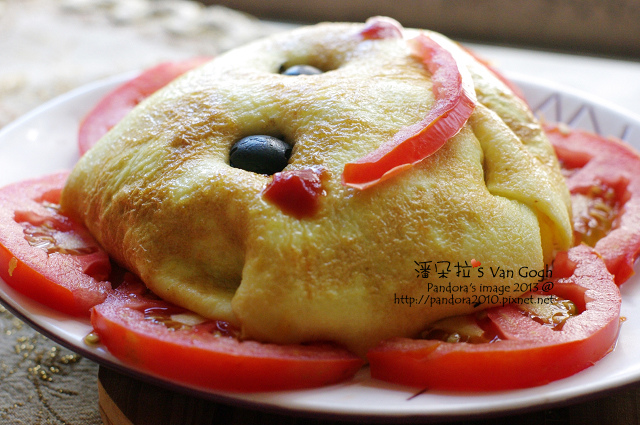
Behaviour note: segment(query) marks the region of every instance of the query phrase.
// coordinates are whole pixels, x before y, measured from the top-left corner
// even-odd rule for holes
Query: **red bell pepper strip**
[[[419,58],[432,74],[432,89],[435,95],[436,102],[425,118],[419,122],[401,129],[392,139],[383,144],[376,150],[354,162],[345,164],[342,179],[344,185],[360,189],[366,189],[407,169],[439,150],[450,138],[456,135],[467,121],[474,109],[476,101],[473,83],[470,74],[460,65],[449,51],[429,36],[422,34],[408,41],[415,55]]]

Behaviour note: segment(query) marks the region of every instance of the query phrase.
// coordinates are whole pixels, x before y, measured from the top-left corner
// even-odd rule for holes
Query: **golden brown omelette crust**
[[[410,306],[396,302],[398,296],[443,298],[451,296],[429,290],[427,284],[475,285],[476,291],[452,295],[475,296],[480,283],[507,285],[512,289],[521,278],[492,279],[488,267],[542,269],[556,251],[570,244],[569,198],[553,151],[527,106],[485,68],[443,36],[428,33],[460,56],[473,76],[479,103],[466,126],[438,152],[404,173],[365,191],[344,187],[339,180],[345,163],[358,159],[389,139],[396,131],[423,118],[434,102],[428,70],[408,52],[403,39],[362,40],[358,35],[360,24],[324,24],[274,36],[228,53],[183,76],[142,103],[78,162],[62,194],[63,211],[83,221],[109,253],[162,297],[206,316],[228,320],[239,326],[246,338],[282,343],[326,340],[338,342],[361,354],[381,340],[392,336],[413,336],[435,319],[475,310],[469,303]],[[287,171],[322,165],[328,172],[318,213],[311,218],[295,219],[264,199],[261,192],[270,178],[229,166],[229,149],[236,140],[256,133],[280,137],[294,145]],[[455,275],[454,265],[476,257],[485,267],[484,277],[470,280]],[[448,261],[452,271],[446,278],[420,276],[417,263]],[[321,75],[289,77],[278,73],[279,68],[297,64],[309,64],[326,71]]]

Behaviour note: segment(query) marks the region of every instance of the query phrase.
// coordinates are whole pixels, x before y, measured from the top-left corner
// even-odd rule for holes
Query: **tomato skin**
[[[105,300],[111,289],[110,283],[106,281],[111,269],[109,258],[83,226],[58,213],[55,209],[46,207],[44,203],[57,204],[68,172],[61,172],[56,174],[14,184],[0,189],[0,276],[8,285],[32,299],[59,311],[75,316],[88,316],[91,307]],[[54,228],[56,240],[63,238],[63,245],[80,247],[87,252],[76,254],[61,252],[57,243],[49,253],[44,249],[32,246],[27,240],[25,232],[27,224],[38,230],[43,223],[46,228]]]
[[[199,57],[179,62],[169,62],[160,64],[143,72],[138,76],[120,86],[105,96],[86,116],[80,124],[78,135],[78,143],[81,156],[87,151],[105,134],[120,121],[140,102],[184,73],[204,63],[211,59],[206,57]]]
[[[560,266],[570,270],[572,276],[558,279],[550,293],[581,298],[576,301],[586,309],[580,314],[567,320],[562,330],[557,331],[536,322],[523,314],[511,305],[488,310],[488,315],[503,339],[496,342],[483,344],[449,343],[440,341],[399,338],[386,341],[368,353],[372,377],[390,382],[430,389],[461,391],[490,391],[523,388],[541,385],[572,375],[592,365],[611,350],[617,338],[620,324],[619,317],[621,301],[618,289],[601,259],[588,246],[582,245],[570,249],[569,254],[556,260],[565,262]]]
[[[572,196],[586,192],[592,187],[602,184],[615,190],[617,201],[623,204],[617,223],[608,233],[595,244],[594,249],[604,260],[610,272],[615,275],[616,284],[620,285],[634,274],[633,266],[640,253],[640,173],[640,154],[621,141],[614,139],[608,139],[586,131],[564,128],[547,124],[545,130],[563,167],[573,171],[566,181]]]
[[[327,345],[285,345],[265,344],[253,341],[240,341],[232,337],[212,335],[207,324],[197,325],[192,330],[172,330],[144,318],[143,310],[150,307],[163,308],[170,306],[167,302],[145,298],[135,285],[125,284],[104,303],[95,307],[92,311],[91,322],[101,341],[113,355],[124,361],[169,379],[210,389],[237,392],[278,391],[324,386],[340,382],[353,376],[363,365],[363,360],[343,349]]]

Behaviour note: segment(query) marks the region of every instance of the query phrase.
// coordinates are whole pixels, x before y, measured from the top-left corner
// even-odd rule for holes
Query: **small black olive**
[[[230,151],[230,165],[233,167],[260,174],[272,175],[283,170],[287,165],[292,149],[291,145],[275,137],[264,135],[252,135],[241,139],[234,144]]]
[[[308,65],[295,65],[285,69],[282,73],[282,75],[292,76],[303,75],[313,75],[322,74],[321,70],[315,67]]]

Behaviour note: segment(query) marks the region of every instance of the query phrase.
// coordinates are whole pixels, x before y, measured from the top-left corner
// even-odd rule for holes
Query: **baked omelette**
[[[400,130],[423,119],[435,103],[430,70],[407,49],[407,39],[419,30],[405,30],[405,36],[374,39],[361,38],[363,24],[326,23],[282,33],[228,52],[184,75],[142,102],[77,162],[64,189],[60,205],[64,213],[84,223],[97,240],[119,264],[138,275],[155,294],[206,317],[227,320],[239,328],[243,338],[283,344],[317,341],[334,341],[361,355],[380,341],[395,336],[415,337],[433,321],[490,307],[491,293],[479,289],[500,287],[514,297],[520,295],[518,270],[541,270],[550,265],[556,252],[571,247],[570,197],[551,145],[526,104],[483,64],[445,36],[422,30],[452,53],[472,78],[477,102],[466,124],[441,149],[412,167],[364,191],[341,184],[344,166],[372,152]],[[322,191],[313,214],[298,218],[264,197],[264,189],[275,177],[230,165],[230,152],[237,141],[252,135],[266,135],[285,141],[291,150],[284,170],[322,170]],[[455,266],[480,260],[485,273],[464,277]],[[281,70],[304,64],[322,72],[291,76]],[[397,302],[402,296],[453,301],[409,305]],[[473,295],[483,303],[455,302]],[[493,276],[489,271],[517,271]]]

